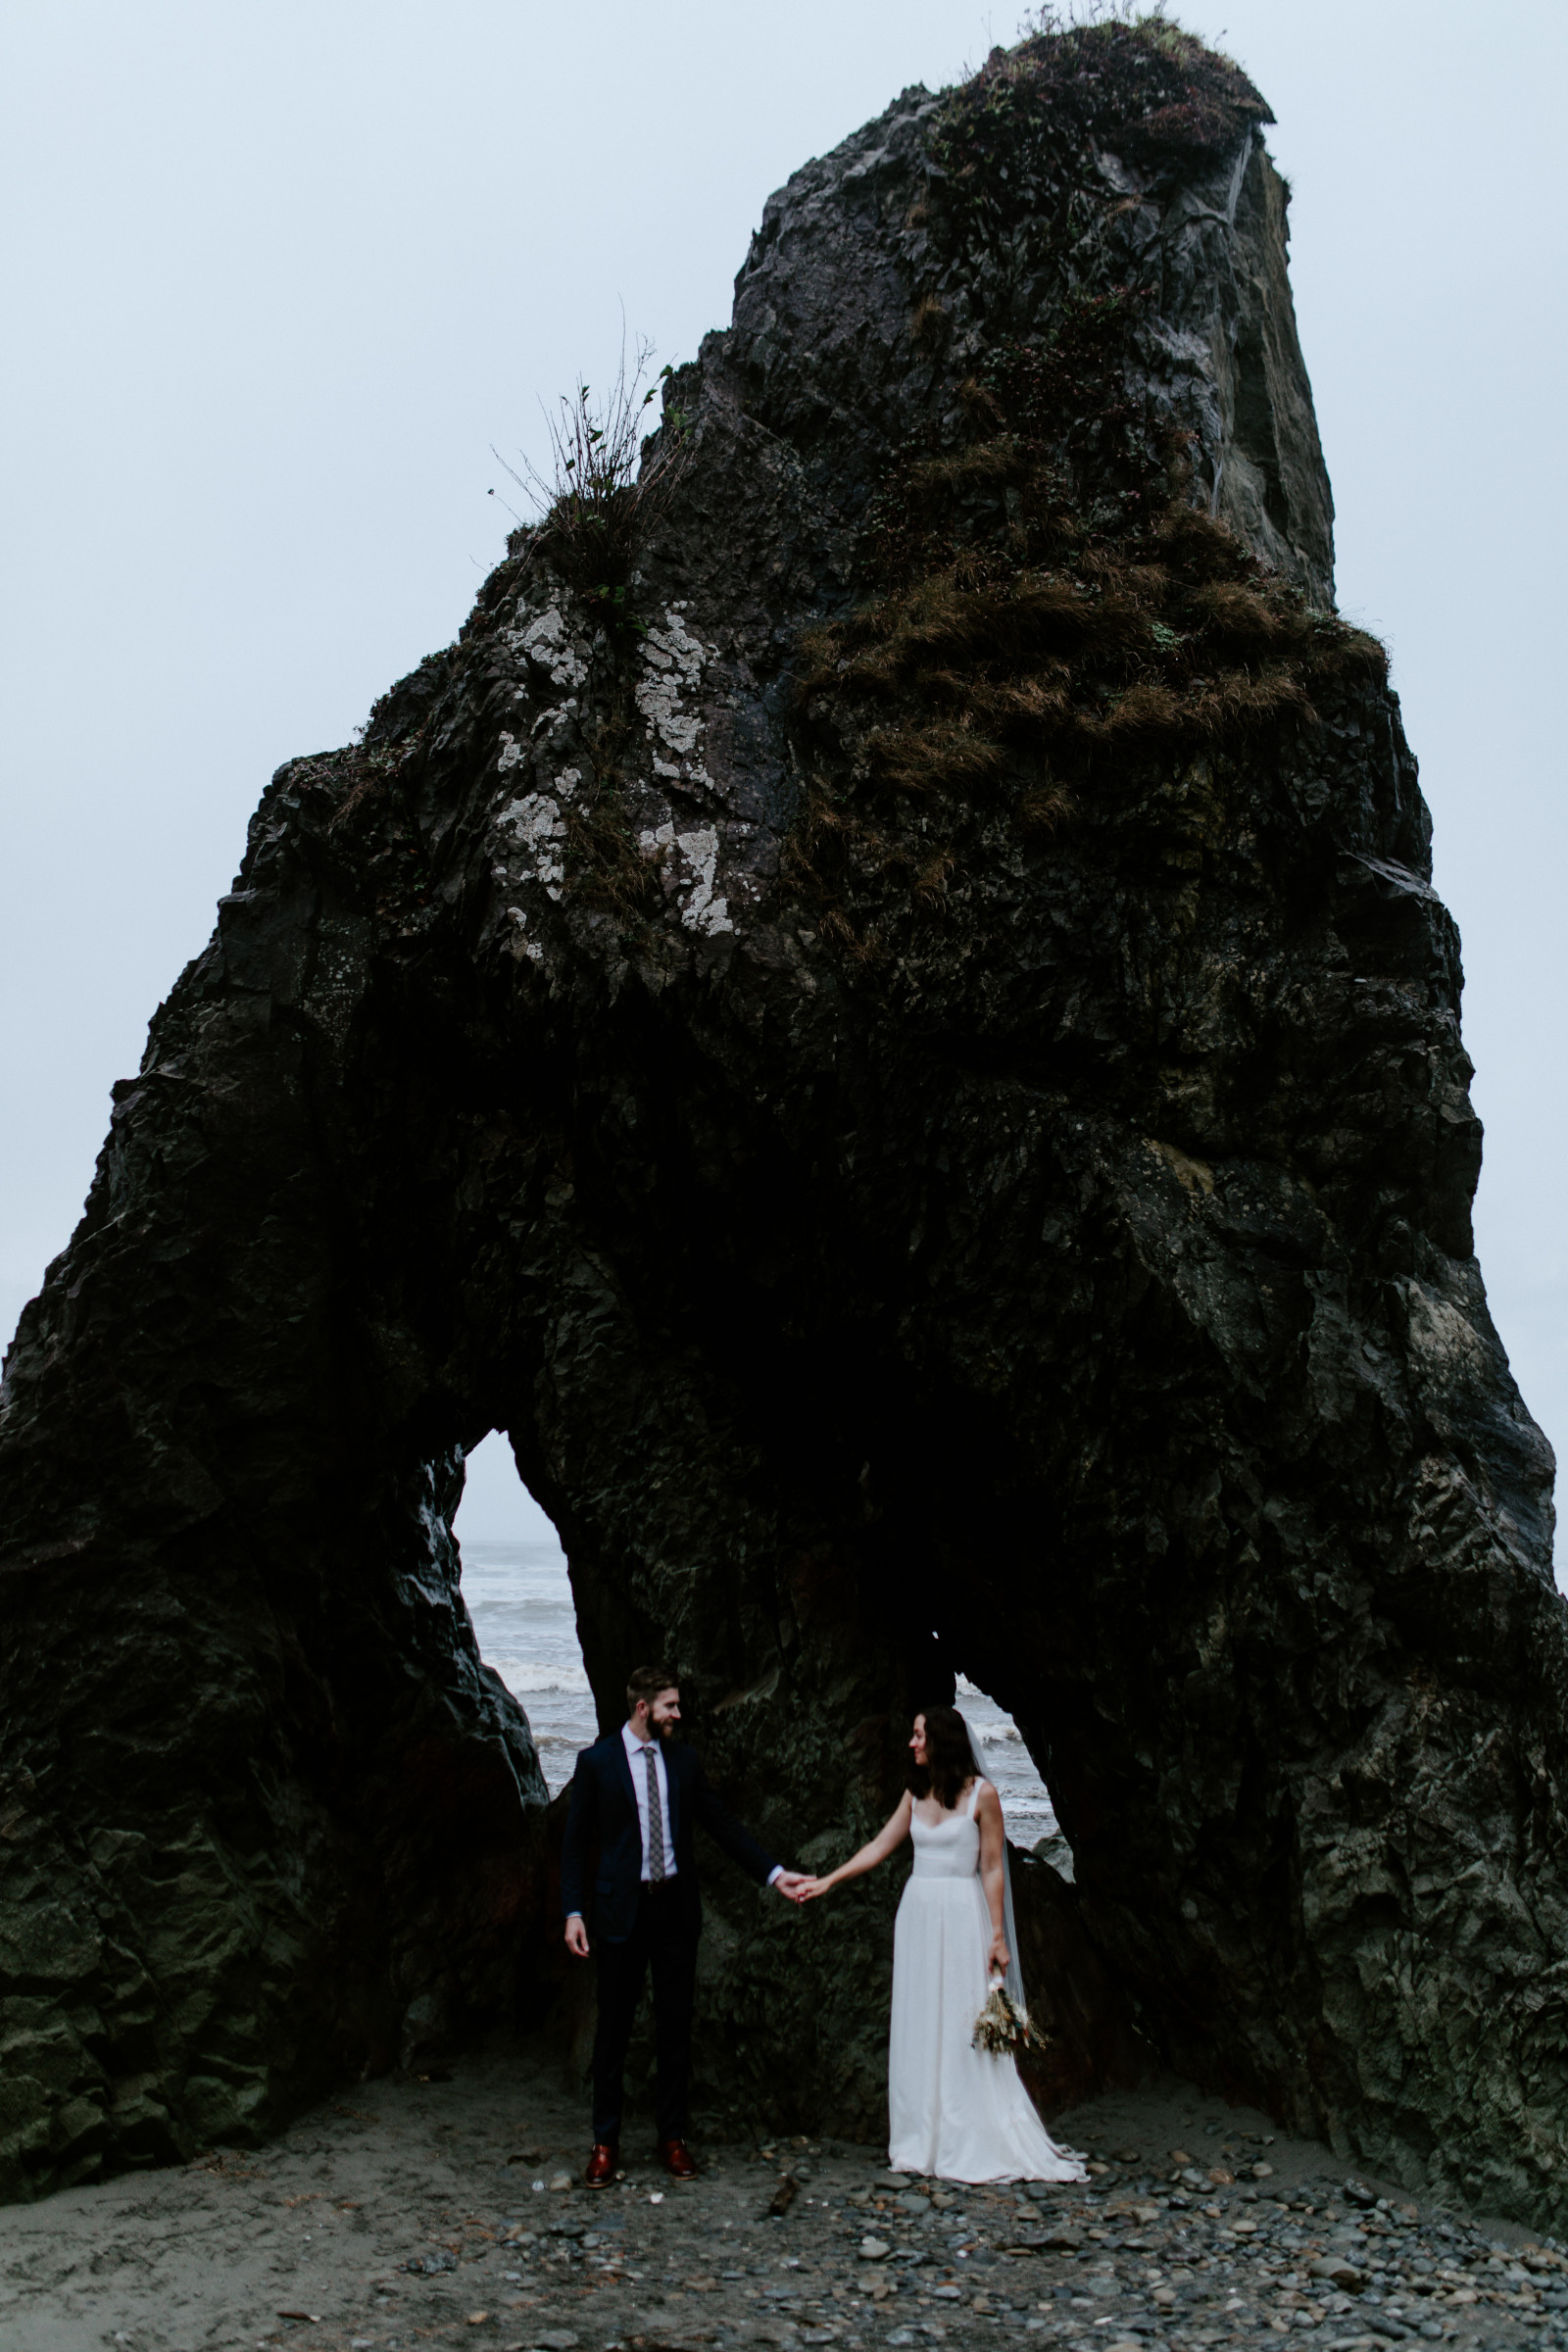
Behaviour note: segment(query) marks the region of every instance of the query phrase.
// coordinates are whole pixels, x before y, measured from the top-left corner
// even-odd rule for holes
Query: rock
[[[1038,1839],[1030,1850],[1034,1856],[1048,1864],[1066,1885],[1074,1886],[1076,1874],[1071,1847],[1058,1830]]]
[[[859,2257],[862,2261],[875,2262],[886,2259],[892,2250],[889,2243],[874,2237],[868,2236],[861,2239],[858,2249]]]
[[[1237,71],[1172,30],[1116,23],[1028,40],[948,98],[914,90],[772,198],[738,282],[733,323],[673,379],[642,483],[588,529],[568,499],[488,579],[461,638],[382,698],[357,747],[288,762],[265,794],[214,937],[156,1015],[141,1072],[122,1084],[82,1224],[20,1323],[0,1405],[3,1775],[0,1802],[0,2192],[21,2195],[263,2132],[332,2082],[439,2055],[499,2020],[583,2027],[559,1955],[544,1789],[525,1717],[474,1649],[451,1529],[466,1449],[499,1427],[567,1547],[587,1668],[608,1720],[633,1663],[669,1655],[712,1777],[780,1855],[825,1863],[849,1851],[896,1799],[909,1711],[969,1674],[1013,1712],[1052,1788],[1077,1885],[1032,1860],[1036,2011],[1060,1998],[1043,2097],[1152,2057],[1320,2133],[1377,2170],[1539,2219],[1559,2215],[1564,1611],[1549,1575],[1550,1465],[1490,1323],[1469,1224],[1480,1144],[1460,1036],[1458,941],[1430,884],[1429,822],[1378,648],[1332,615],[1331,507],[1286,279],[1286,193],[1261,144],[1267,107]],[[881,2136],[892,1872],[799,1915],[714,1863],[699,2025],[701,2089],[717,2114]]]

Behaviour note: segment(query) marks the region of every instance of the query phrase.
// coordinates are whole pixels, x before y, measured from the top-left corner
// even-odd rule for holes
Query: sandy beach
[[[1136,2352],[1235,2343],[1348,2348],[1410,2339],[1496,2345],[1560,2342],[1561,2257],[1517,2228],[1448,2215],[1348,2169],[1319,2144],[1281,2137],[1263,2116],[1165,2083],[1089,2103],[1056,2122],[1056,2137],[1092,2153],[1099,2168],[1088,2187],[958,2189],[888,2177],[881,2151],[827,2140],[701,2146],[703,2179],[679,2187],[654,2168],[647,2129],[627,2139],[625,2180],[597,2195],[580,2186],[585,2117],[555,2057],[525,2048],[471,2056],[441,2082],[389,2077],[318,2106],[260,2152],[217,2152],[182,2169],[133,2175],[6,2211],[0,2223],[0,2347],[5,2352],[412,2352],[424,2344],[553,2352],[762,2343],[864,2347],[998,2342]]]

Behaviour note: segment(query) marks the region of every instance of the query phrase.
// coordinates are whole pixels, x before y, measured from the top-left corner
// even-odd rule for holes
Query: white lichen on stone
[[[541,614],[507,635],[509,646],[545,669],[553,685],[570,690],[581,686],[588,677],[588,664],[559,605],[551,604]]]
[[[564,874],[562,853],[566,827],[559,802],[546,793],[531,793],[510,803],[498,815],[497,828],[507,837],[515,855],[509,862],[513,874],[541,883],[554,901],[561,898]]]
[[[527,914],[522,908],[513,906],[507,907],[506,914],[516,928],[516,934],[510,950],[515,956],[519,955],[529,960],[539,962],[544,959],[544,950],[539,942],[526,939]]]
[[[570,696],[564,704],[547,706],[534,720],[530,733],[535,739],[548,730],[546,749],[551,738],[576,717],[579,707],[576,696]]]
[[[678,605],[666,608],[662,625],[650,628],[641,648],[645,673],[634,690],[634,701],[645,721],[647,738],[654,748],[652,763],[655,775],[708,782],[707,773],[695,757],[702,732],[702,715],[694,700],[710,651],[687,627]],[[674,755],[673,760],[661,757],[661,749]]]
[[[655,776],[708,787],[710,780],[699,757],[704,725],[698,697],[710,652],[687,625],[679,603],[669,606],[641,643],[642,673],[634,689],[634,702],[645,725]],[[569,764],[541,789],[521,793],[500,809],[495,821],[498,886],[510,896],[521,883],[537,882],[554,902],[563,899],[567,808],[584,785],[581,767]],[[578,689],[589,679],[586,647],[572,632],[567,612],[558,601],[531,617],[519,609],[517,625],[508,636],[509,647],[546,672],[552,686],[568,690],[563,701],[551,704],[534,717],[525,739],[504,732],[496,768],[505,774],[531,759],[536,777],[548,761],[552,735],[579,715]],[[710,938],[735,929],[719,885],[719,832],[710,824],[677,831],[673,820],[640,836],[645,857],[664,858],[666,887],[677,902],[682,926]],[[538,942],[526,938],[526,915],[510,904],[513,951],[536,961],[544,955]]]
[[[726,898],[715,895],[720,838],[714,828],[705,826],[678,833],[672,821],[639,834],[639,845],[645,858],[662,858],[667,871],[672,874],[675,895],[680,899],[680,918],[684,928],[710,937],[734,930]]]

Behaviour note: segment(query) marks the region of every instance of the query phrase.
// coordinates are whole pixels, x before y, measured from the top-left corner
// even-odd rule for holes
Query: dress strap
[[[971,1791],[968,1805],[966,1811],[966,1817],[972,1820],[975,1815],[980,1789],[984,1784],[980,1777],[976,1776]]]

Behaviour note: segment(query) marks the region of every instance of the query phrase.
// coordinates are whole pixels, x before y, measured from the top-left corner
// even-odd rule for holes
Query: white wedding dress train
[[[980,1834],[974,1815],[981,1785],[977,1781],[965,1806],[934,1826],[912,1817],[913,1865],[896,1918],[889,2066],[890,2166],[896,2171],[975,2183],[1023,2180],[1079,2180],[1087,2178],[1081,2158],[1054,2144],[1020,2081],[1012,2057],[974,2049],[971,2034],[988,1993],[991,1918],[979,1873]]]

